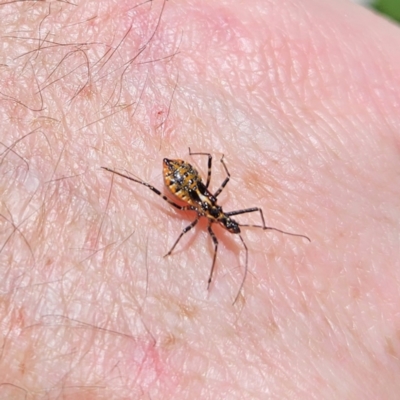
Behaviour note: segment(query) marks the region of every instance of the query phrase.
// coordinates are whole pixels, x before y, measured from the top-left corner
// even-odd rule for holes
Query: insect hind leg
[[[218,190],[214,193],[214,197],[218,197],[218,196],[222,191],[225,187],[229,181],[231,176],[226,165],[224,161],[224,154],[221,159],[221,162],[224,168],[227,175],[227,176],[220,186]]]
[[[208,167],[206,184],[206,188],[208,188],[209,184],[210,184],[212,167],[212,158],[211,154],[207,153],[199,152],[191,152],[190,146],[189,148],[189,154],[190,156],[195,155],[203,155],[208,156]]]
[[[200,217],[198,215],[197,217],[191,224],[184,228],[167,254],[164,255],[164,257],[169,256],[175,248],[178,243],[183,236],[185,234],[194,227],[195,227],[198,222]]]
[[[151,185],[143,181],[134,178],[125,174],[123,174],[119,172],[106,167],[100,167],[103,169],[107,171],[120,176],[127,179],[140,184],[148,188],[168,203],[178,209],[183,211],[188,210],[192,210],[195,208],[186,206],[182,206],[174,202],[160,192],[158,189]]]

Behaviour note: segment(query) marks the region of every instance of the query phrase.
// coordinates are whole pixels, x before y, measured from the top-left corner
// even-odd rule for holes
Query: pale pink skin
[[[297,1],[188,2],[175,0],[147,2],[133,9],[134,1],[79,0],[79,7],[63,2],[18,2],[1,6],[0,105],[1,109],[0,208],[0,399],[397,399],[400,391],[400,238],[400,28],[347,1]],[[212,286],[206,289],[214,249],[204,221],[184,237],[172,255],[163,259],[182,229],[194,219],[194,213],[177,211],[145,187],[102,170],[101,166],[127,171],[163,190],[162,158],[185,158],[206,174],[206,157],[188,155],[188,146],[194,151],[210,152],[214,158],[211,189],[215,191],[226,176],[219,159],[224,154],[232,179],[218,199],[226,211],[255,206],[263,207],[267,225],[310,236],[312,242],[274,232],[243,228],[243,237],[249,249],[248,274],[237,303],[232,305],[243,276],[245,255],[239,238],[215,227],[220,244]],[[241,222],[259,223],[258,214],[237,217]],[[125,64],[143,50],[131,65]]]

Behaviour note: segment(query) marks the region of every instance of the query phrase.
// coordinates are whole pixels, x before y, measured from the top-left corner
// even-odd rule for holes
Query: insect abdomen
[[[182,200],[190,204],[194,202],[197,203],[196,194],[198,190],[198,185],[201,180],[197,171],[189,164],[181,160],[172,160],[164,159],[164,178],[165,184],[171,192],[173,194]]]

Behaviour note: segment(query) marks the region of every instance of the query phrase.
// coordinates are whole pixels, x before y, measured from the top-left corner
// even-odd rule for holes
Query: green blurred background
[[[371,7],[375,9],[381,13],[384,14],[400,23],[400,0],[376,0],[372,2]]]

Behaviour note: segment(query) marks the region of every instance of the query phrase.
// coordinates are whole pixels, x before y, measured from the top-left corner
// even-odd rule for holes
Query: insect
[[[217,199],[229,181],[231,176],[225,163],[223,155],[221,161],[227,176],[218,189],[214,194],[209,190],[209,186],[211,178],[212,162],[212,158],[211,154],[198,152],[192,153],[189,147],[189,156],[200,155],[208,157],[208,170],[206,183],[204,183],[197,170],[189,163],[179,159],[174,160],[163,158],[163,172],[165,185],[174,196],[187,204],[185,205],[179,205],[169,198],[165,196],[155,187],[143,181],[121,173],[106,167],[101,167],[105,170],[140,184],[148,188],[158,195],[164,200],[176,208],[182,211],[193,211],[197,214],[195,220],[189,225],[184,228],[169,251],[164,257],[171,254],[183,236],[189,231],[196,226],[201,217],[205,217],[208,221],[208,226],[207,228],[213,242],[214,250],[207,288],[209,289],[212,280],[215,267],[219,242],[212,228],[213,224],[218,224],[231,233],[238,235],[243,245],[245,252],[245,267],[243,277],[238,291],[233,303],[235,304],[241,292],[247,275],[248,265],[248,248],[241,234],[241,227],[247,227],[260,228],[264,230],[273,230],[288,235],[300,237],[304,238],[311,242],[310,238],[304,235],[288,232],[275,228],[266,226],[262,209],[258,207],[247,208],[228,212],[224,212],[221,206],[218,204]],[[230,217],[241,214],[253,212],[259,212],[262,224],[263,225],[241,224]]]

